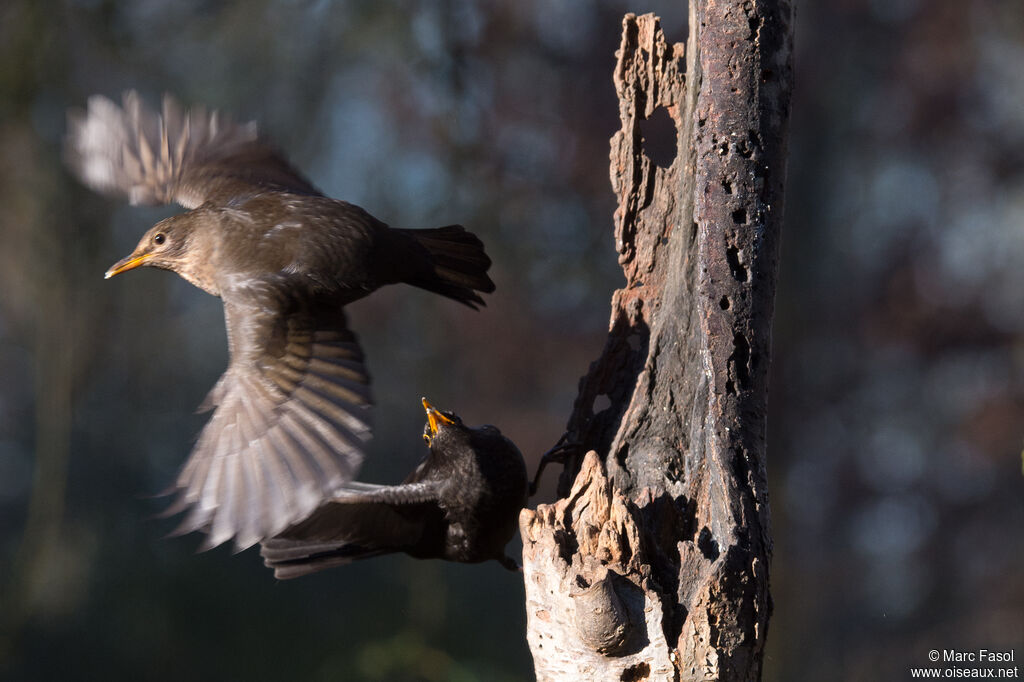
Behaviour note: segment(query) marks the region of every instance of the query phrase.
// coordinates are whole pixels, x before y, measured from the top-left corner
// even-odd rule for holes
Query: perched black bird
[[[423,404],[428,416],[423,435],[430,453],[400,486],[387,486],[353,483],[309,517],[278,536],[262,543],[261,556],[279,579],[295,578],[360,559],[401,551],[417,558],[437,558],[469,564],[494,559],[516,571],[519,565],[504,553],[504,548],[516,531],[519,511],[525,506],[529,482],[524,461],[518,448],[494,426],[466,427],[454,413],[438,411],[424,399]]]
[[[325,197],[258,134],[254,123],[240,124],[219,113],[197,108],[185,112],[171,97],[164,97],[162,115],[146,108],[136,93],[128,92],[121,107],[101,96],[90,97],[87,111],[71,111],[65,149],[68,165],[87,186],[105,193],[126,195],[133,204],[177,203],[192,210],[161,221],[147,232],[131,255],[111,267],[107,278],[143,265],[172,270],[196,286],[223,299],[231,362],[203,406],[216,409],[174,485],[179,495],[170,512],[189,510],[179,532],[206,530],[211,547],[233,538],[239,550],[275,535],[303,519],[352,480],[363,457],[363,443],[369,438],[368,411],[371,401],[362,351],[347,325],[343,306],[387,284],[405,282],[474,307],[484,304],[478,293],[495,289],[487,274],[490,262],[479,239],[458,225],[426,230],[392,229],[353,204]]]

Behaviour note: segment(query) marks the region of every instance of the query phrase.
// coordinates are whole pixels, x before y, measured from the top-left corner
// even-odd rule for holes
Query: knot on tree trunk
[[[523,553],[530,646],[549,650],[543,660],[537,660],[537,679],[584,679],[598,671],[608,672],[609,658],[615,658],[614,667],[622,680],[672,679],[674,672],[670,649],[661,630],[662,608],[657,593],[650,584],[650,570],[644,550],[637,507],[612,486],[597,453],[588,452],[568,497],[521,513],[520,524],[524,545]],[[576,637],[564,637],[566,632],[574,632]]]

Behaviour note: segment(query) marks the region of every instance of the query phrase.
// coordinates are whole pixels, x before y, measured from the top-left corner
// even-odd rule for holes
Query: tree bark
[[[538,680],[758,680],[769,615],[768,571],[771,549],[765,470],[765,423],[770,337],[782,206],[791,75],[792,7],[788,1],[693,0],[690,10],[689,49],[666,42],[655,15],[626,15],[614,78],[623,128],[611,139],[611,181],[619,200],[615,218],[615,242],[628,284],[613,295],[609,336],[604,351],[583,379],[566,432],[579,451],[568,457],[559,484],[559,501],[521,514],[529,639]],[[657,167],[645,153],[640,125],[661,107],[669,114],[676,130],[676,157],[668,168]]]

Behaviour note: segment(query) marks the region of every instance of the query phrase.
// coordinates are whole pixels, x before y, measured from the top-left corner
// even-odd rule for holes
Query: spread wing
[[[234,197],[263,187],[305,194],[321,194],[276,149],[259,136],[255,122],[237,123],[225,114],[198,106],[186,111],[170,95],[165,95],[161,113],[148,109],[135,91],[123,94],[123,107],[100,95],[89,97],[87,111],[69,110],[65,157],[68,165],[84,184],[99,192],[127,196],[132,204],[161,204],[174,202],[191,209],[207,202],[224,203]]]
[[[435,481],[392,486],[352,483],[305,520],[290,528],[279,536],[262,542],[261,553],[265,563],[279,579],[295,578],[356,560],[396,551],[405,551],[421,556],[440,555],[445,539],[444,513],[438,502],[438,485]]]
[[[304,299],[281,278],[264,278],[239,290],[223,291],[231,357],[229,368],[208,397],[207,404],[216,408],[177,480],[178,499],[169,512],[189,510],[178,531],[204,530],[209,534],[204,546],[210,548],[233,538],[239,550],[277,534],[306,517],[353,478],[363,457],[363,445],[369,438],[368,413],[371,402],[368,377],[361,350],[340,309]]]

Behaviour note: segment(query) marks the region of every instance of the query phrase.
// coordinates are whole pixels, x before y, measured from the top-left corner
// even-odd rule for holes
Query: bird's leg
[[[543,454],[532,482],[530,485],[529,494],[530,498],[536,494],[540,479],[546,466],[553,462],[564,465],[568,455],[578,451],[580,444],[574,441],[569,441],[569,433],[565,431],[553,447]]]

